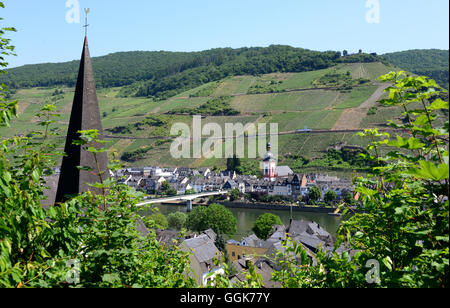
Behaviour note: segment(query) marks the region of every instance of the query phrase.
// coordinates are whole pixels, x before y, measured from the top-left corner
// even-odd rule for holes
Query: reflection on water
[[[252,228],[256,220],[259,216],[268,212],[272,213],[280,217],[284,224],[288,226],[291,216],[290,211],[273,211],[254,209],[244,209],[231,208],[229,209],[237,219],[237,233],[231,238],[238,240],[245,236],[252,234]],[[314,213],[292,212],[292,218],[296,220],[300,220],[313,221],[317,223],[331,234],[335,235],[340,223],[340,217],[331,216],[327,214],[319,213]],[[158,204],[156,206],[160,212],[167,216],[170,213],[179,211],[186,213],[186,206]],[[147,214],[152,214],[152,212],[148,212]]]

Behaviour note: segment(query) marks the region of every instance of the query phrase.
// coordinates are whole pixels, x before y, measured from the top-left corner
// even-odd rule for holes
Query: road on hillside
[[[384,92],[391,84],[382,84],[372,95],[372,96],[358,107],[356,108],[346,109],[342,114],[338,120],[333,127],[332,130],[336,131],[339,130],[353,130],[359,128],[362,120],[367,116],[367,113],[371,107],[375,106],[378,100],[383,96]]]
[[[313,134],[336,133],[356,133],[365,131],[361,128],[356,129],[327,129],[329,130],[322,129],[307,131],[308,132],[300,131],[290,131],[274,133],[270,134],[253,135],[249,136],[241,135],[237,137],[203,137],[200,139],[205,140],[207,139],[212,140],[222,140],[242,138],[255,138],[269,136],[278,135],[280,136],[285,135],[308,134]],[[158,139],[163,140],[174,140],[178,138],[178,137],[157,136],[147,137],[120,136],[103,135],[104,139],[113,139],[136,140],[154,140]],[[378,131],[381,132],[391,132],[395,131],[399,132],[404,130],[400,129],[386,128],[379,128]],[[186,139],[194,140],[191,137]]]

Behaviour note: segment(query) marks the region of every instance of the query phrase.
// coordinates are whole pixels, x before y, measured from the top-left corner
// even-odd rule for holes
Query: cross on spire
[[[85,35],[87,38],[87,27],[89,26],[88,21],[88,15],[90,11],[90,8],[85,9],[87,8],[84,9],[85,13],[85,25],[83,26],[85,29]]]

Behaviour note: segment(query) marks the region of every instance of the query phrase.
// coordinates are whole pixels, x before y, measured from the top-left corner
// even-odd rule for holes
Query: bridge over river
[[[137,205],[138,207],[153,204],[157,204],[165,202],[176,201],[186,201],[187,209],[189,213],[192,209],[192,201],[198,198],[227,194],[231,191],[227,190],[219,190],[221,191],[205,192],[200,193],[185,195],[180,195],[160,198],[150,199],[146,199],[148,200],[138,204]]]

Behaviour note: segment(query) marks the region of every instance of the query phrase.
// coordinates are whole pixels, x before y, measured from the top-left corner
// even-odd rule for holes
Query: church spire
[[[103,133],[95,85],[94,77],[88,45],[87,37],[85,37],[72,109],[70,119],[66,140],[65,149],[66,156],[63,159],[56,197],[56,203],[63,202],[67,200],[66,196],[77,194],[88,191],[98,193],[101,191],[92,187],[87,184],[93,184],[100,181],[98,174],[98,169],[102,172],[103,181],[109,176],[109,172],[107,168],[107,153],[97,153],[98,168],[92,153],[84,150],[79,146],[72,144],[74,140],[79,140],[80,136],[77,132],[81,130],[98,130],[100,135]],[[93,171],[79,170],[77,166],[90,167]]]
[[[85,25],[83,26],[85,29],[85,38],[87,38],[87,30],[89,25],[88,22],[88,15],[90,11],[90,9],[89,8],[85,9],[87,8],[84,9],[85,13]]]

